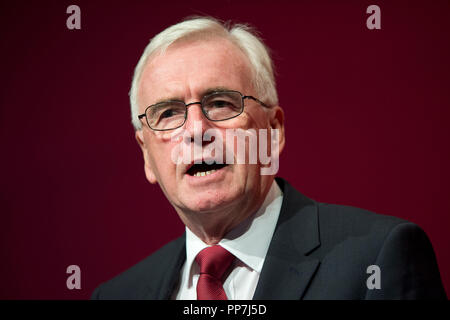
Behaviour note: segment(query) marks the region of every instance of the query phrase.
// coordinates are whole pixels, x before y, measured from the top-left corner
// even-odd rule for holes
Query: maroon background
[[[450,71],[450,1],[262,1],[236,1],[171,2],[129,1],[2,1],[0,7],[1,70],[0,103],[1,170],[0,199],[1,204],[0,299],[84,299],[89,297],[94,287],[134,264],[183,231],[184,227],[158,187],[150,185],[145,179],[142,160],[129,119],[128,91],[134,66],[149,39],[164,28],[191,14],[209,14],[219,18],[251,23],[260,31],[274,54],[280,101],[286,113],[287,146],[281,159],[279,176],[287,178],[298,190],[319,201],[352,205],[410,220],[422,226],[433,242],[446,290],[450,292],[449,203]],[[375,3],[381,7],[382,30],[369,30],[365,27],[367,6]],[[66,267],[72,264],[80,265],[82,272],[82,290],[66,289]],[[81,6],[81,30],[68,30],[66,9],[71,3]]]

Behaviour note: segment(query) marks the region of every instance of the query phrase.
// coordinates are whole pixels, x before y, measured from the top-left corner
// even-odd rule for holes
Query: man
[[[318,203],[299,193],[283,179],[274,179],[274,172],[266,171],[275,161],[284,147],[284,114],[278,103],[271,59],[263,43],[248,27],[240,25],[229,28],[210,18],[195,18],[173,25],[153,38],[145,50],[136,68],[130,93],[132,120],[136,130],[136,139],[143,152],[146,177],[150,183],[159,185],[186,227],[185,233],[130,269],[98,287],[92,295],[92,299],[421,299],[446,299],[433,250],[425,233],[417,225],[392,217],[379,215],[356,208]],[[241,129],[261,147],[271,145],[261,153],[245,143],[245,160],[238,161],[239,140],[236,146],[228,134]],[[250,161],[255,152],[260,155],[266,151],[271,154],[271,161]]]

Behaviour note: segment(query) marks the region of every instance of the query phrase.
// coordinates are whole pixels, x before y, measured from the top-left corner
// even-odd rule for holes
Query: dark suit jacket
[[[285,181],[277,178],[278,183],[284,194],[280,215],[263,267],[253,299],[446,299],[432,246],[425,233],[417,225],[394,217],[376,214],[352,207],[319,203],[312,200],[301,194]],[[181,268],[186,258],[185,235],[169,243],[136,265],[109,281],[100,285],[92,295],[92,299],[169,299],[177,285]],[[369,265],[379,265],[381,289],[367,289],[367,279],[372,275],[366,272]]]

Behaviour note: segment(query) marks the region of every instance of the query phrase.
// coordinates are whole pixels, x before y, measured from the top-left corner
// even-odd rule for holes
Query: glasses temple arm
[[[263,102],[256,98],[252,96],[243,96],[242,99],[250,98],[251,99],[257,102],[263,106],[267,108],[270,108],[270,106],[269,106]]]

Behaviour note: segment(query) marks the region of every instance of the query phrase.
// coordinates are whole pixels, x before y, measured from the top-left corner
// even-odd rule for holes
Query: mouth
[[[192,164],[192,166],[187,170],[186,174],[187,174],[194,177],[201,177],[209,175],[214,173],[222,169],[228,165],[226,164],[218,164],[214,162],[212,164],[208,164],[205,162],[203,162],[199,164]]]

